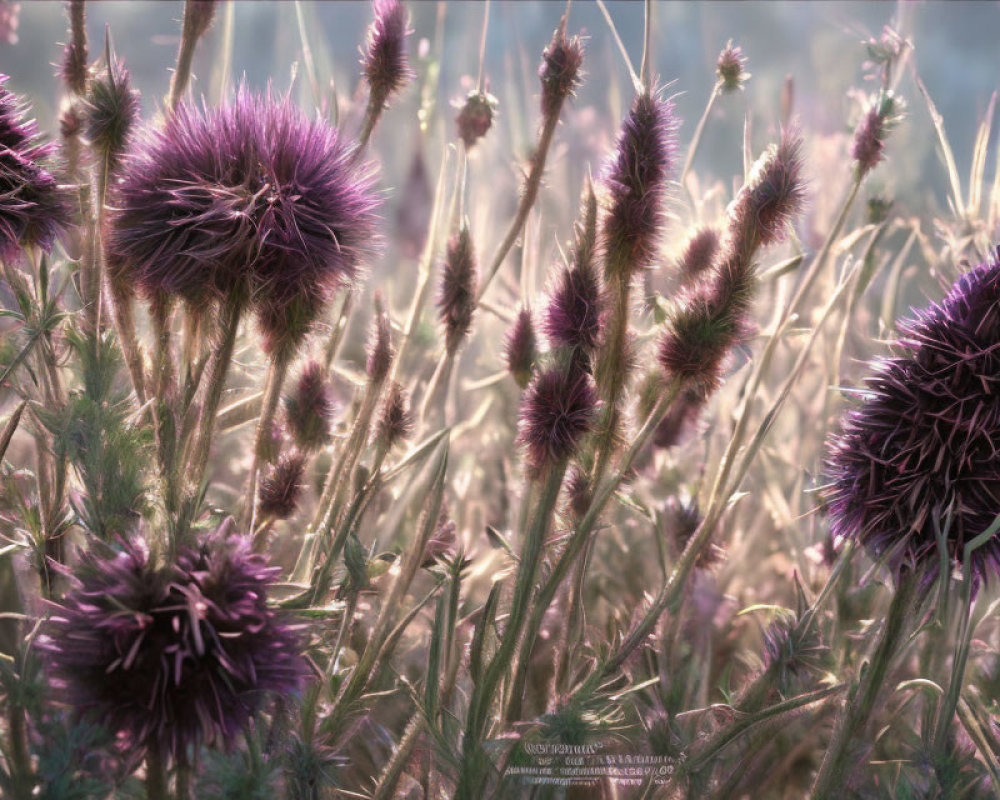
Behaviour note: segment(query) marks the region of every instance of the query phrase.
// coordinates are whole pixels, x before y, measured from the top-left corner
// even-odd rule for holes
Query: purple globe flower
[[[584,436],[593,430],[598,409],[597,390],[590,375],[583,370],[572,368],[568,371],[556,366],[537,374],[525,391],[521,404],[518,439],[525,449],[526,464],[531,474],[540,475],[551,467],[567,460],[576,452]]]
[[[35,121],[25,119],[25,108],[21,99],[5,87],[8,75],[0,74],[0,258],[11,258],[24,246],[38,246],[48,251],[67,222],[68,214],[67,195],[43,164],[52,155],[53,146],[38,139]]]
[[[185,548],[173,564],[153,566],[141,545],[133,540],[119,552],[85,553],[73,587],[52,614],[39,641],[53,685],[71,707],[103,722],[136,757],[151,748],[163,756],[183,757],[189,747],[205,744],[230,744],[269,694],[295,693],[305,673],[299,631],[267,606],[267,589],[280,570],[268,566],[264,556],[255,555],[245,538],[226,538],[221,529],[198,549]]]
[[[984,532],[1000,511],[1000,395],[995,388],[1000,372],[1000,255],[959,277],[945,298],[899,324],[900,334],[892,356],[878,360],[866,382],[864,401],[844,415],[841,432],[832,440],[826,468],[832,481],[825,492],[833,534],[855,539],[877,558],[886,557],[892,569],[925,569],[933,576],[939,562],[935,528],[945,529],[946,515],[952,515],[946,541],[950,558],[961,560],[965,543]],[[994,537],[973,553],[971,566],[976,583],[1000,572],[1000,537]]]
[[[119,289],[138,288],[145,296],[177,295],[197,307],[225,297],[252,303],[265,337],[265,347],[271,354],[297,346],[338,285],[354,278],[373,239],[376,203],[370,170],[355,164],[353,148],[322,120],[311,120],[289,102],[241,88],[233,102],[214,109],[181,104],[162,127],[149,127],[124,165],[122,180],[115,193],[108,243],[108,271]]]

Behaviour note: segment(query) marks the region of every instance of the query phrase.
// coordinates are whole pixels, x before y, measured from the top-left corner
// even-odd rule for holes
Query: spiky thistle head
[[[86,114],[86,133],[91,145],[102,161],[106,163],[111,171],[117,170],[131,134],[140,116],[139,92],[131,86],[129,73],[121,61],[112,58],[111,63],[89,83],[85,106]]]
[[[607,212],[603,220],[602,241],[605,252],[605,275],[608,279],[622,275],[634,275],[650,266],[658,252],[666,211],[667,180],[675,161],[677,122],[672,101],[663,98],[653,89],[637,96],[622,124],[613,160],[606,170],[604,178]]]
[[[376,291],[374,298],[374,316],[371,333],[369,340],[366,364],[366,372],[369,382],[380,386],[388,375],[391,368],[394,352],[391,336],[391,325],[389,315],[385,307],[385,301],[380,291]]]
[[[524,389],[529,382],[538,356],[537,339],[535,333],[531,310],[523,307],[518,313],[512,326],[505,336],[504,351],[507,369],[520,388]]]
[[[784,694],[793,692],[801,686],[802,680],[810,676],[822,673],[827,665],[828,648],[822,642],[819,626],[811,625],[799,627],[799,617],[790,613],[781,613],[764,631],[764,667],[773,671],[779,690]]]
[[[688,285],[698,280],[709,271],[714,264],[721,248],[721,237],[715,228],[706,226],[698,229],[690,237],[677,263],[677,268],[682,284]]]
[[[862,118],[855,131],[852,147],[852,155],[859,178],[863,178],[879,163],[884,159],[885,142],[892,128],[896,126],[902,118],[905,106],[902,101],[891,90],[881,92],[871,100]]]
[[[406,56],[405,41],[408,32],[408,13],[401,0],[373,0],[374,19],[369,27],[362,61],[364,74],[370,90],[370,104],[377,109],[383,108],[390,97],[405,85],[412,75]]]
[[[583,42],[578,35],[567,39],[564,22],[554,31],[552,39],[543,52],[538,74],[541,84],[541,108],[542,116],[547,119],[558,115],[565,100],[572,95],[581,81],[584,52]]]
[[[445,345],[448,352],[455,353],[470,331],[476,304],[477,262],[470,230],[467,225],[462,225],[458,233],[452,236],[447,245],[437,302],[439,317],[445,332]]]
[[[890,356],[875,361],[860,404],[847,411],[829,447],[826,470],[830,480],[824,494],[834,536],[852,538],[896,571],[907,568],[934,575],[939,561],[938,532],[942,535],[951,560],[963,561],[965,545],[991,527],[1000,507],[1000,398],[993,388],[1000,371],[1000,254],[960,276],[941,303],[931,305],[899,324],[899,337]],[[1000,573],[1000,537],[994,535],[971,554],[971,569],[976,585]]]
[[[335,289],[354,278],[374,238],[376,200],[370,170],[354,163],[354,148],[322,119],[309,120],[301,110],[267,92],[258,96],[242,86],[233,101],[213,109],[181,103],[161,127],[148,127],[124,164],[122,179],[114,193],[107,246],[109,275],[117,287],[136,288],[148,297],[176,295],[199,308],[218,300],[252,303],[264,336],[265,351],[283,356],[299,344]]]
[[[398,382],[393,381],[387,389],[376,428],[376,444],[387,451],[391,449],[397,444],[406,440],[413,434],[413,419],[410,413],[407,392]]]
[[[197,547],[182,547],[175,561],[159,566],[151,563],[140,539],[134,539],[117,551],[106,546],[83,555],[71,589],[53,611],[39,640],[52,683],[62,699],[82,715],[92,716],[117,735],[121,743],[136,756],[152,749],[164,756],[183,757],[190,747],[202,744],[231,745],[269,694],[295,693],[306,672],[299,629],[267,605],[267,592],[281,570],[268,566],[265,557],[253,554],[249,541],[242,537],[226,537],[222,529]]]
[[[565,347],[588,354],[593,353],[601,343],[603,319],[601,297],[601,281],[593,263],[585,261],[560,270],[550,294],[542,327],[552,347]]]
[[[494,96],[477,88],[469,92],[456,117],[456,127],[458,136],[464,143],[467,149],[473,147],[479,139],[483,138],[492,126],[498,102]]]
[[[787,234],[790,224],[800,212],[805,199],[805,182],[803,174],[802,139],[796,132],[784,130],[781,135],[779,142],[770,146],[755,163],[745,184],[733,204],[731,215],[730,234],[735,247],[747,252],[782,241]]]
[[[290,392],[284,399],[286,425],[297,447],[307,453],[320,449],[329,440],[331,422],[335,409],[334,403],[323,367],[318,361],[311,360],[302,369]]]
[[[305,486],[303,479],[305,468],[305,457],[303,453],[293,450],[281,455],[276,463],[266,465],[258,490],[258,509],[261,517],[280,520],[290,518],[296,511]]]
[[[577,368],[564,369],[558,366],[553,366],[536,374],[523,395],[518,426],[518,440],[524,448],[526,464],[531,475],[541,475],[550,468],[565,462],[576,453],[584,436],[593,430],[598,408],[597,392],[590,374]]]
[[[26,119],[24,102],[6,87],[8,76],[0,73],[0,257],[11,258],[23,247],[36,246],[48,251],[68,220],[68,195],[44,165],[53,155],[53,145],[40,141],[35,121]]]
[[[719,86],[723,92],[734,92],[742,89],[744,83],[751,77],[746,71],[746,59],[739,46],[734,46],[731,39],[720,53],[717,60],[716,71],[719,81]]]

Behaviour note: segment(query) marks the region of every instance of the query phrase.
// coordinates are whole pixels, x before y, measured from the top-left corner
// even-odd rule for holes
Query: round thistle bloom
[[[719,80],[719,84],[723,92],[733,92],[741,89],[750,76],[745,69],[747,59],[743,56],[742,49],[738,46],[734,46],[731,39],[720,53],[717,61],[716,70]]]
[[[519,312],[512,327],[508,332],[505,339],[505,358],[508,372],[512,375],[520,388],[525,388],[530,380],[538,354],[537,343],[530,309],[525,308]]]
[[[564,101],[572,94],[580,83],[584,52],[582,40],[577,36],[567,39],[564,27],[561,26],[554,31],[552,39],[543,52],[539,73],[541,85],[541,111],[544,118],[557,117]]]
[[[784,240],[791,222],[800,211],[805,198],[805,181],[803,177],[802,140],[798,134],[783,131],[779,142],[770,146],[754,164],[744,186],[733,203],[731,229],[735,247],[748,250],[769,246]]]
[[[269,693],[286,694],[296,691],[305,673],[299,633],[267,605],[267,589],[281,570],[267,566],[265,557],[253,554],[247,539],[224,537],[220,531],[198,548],[183,548],[175,562],[156,568],[138,542],[130,542],[120,552],[85,553],[72,588],[50,618],[39,641],[54,686],[70,706],[101,721],[136,756],[148,749],[176,759],[198,744],[232,744]]]
[[[362,62],[365,76],[370,88],[371,96],[370,104],[377,109],[383,108],[389,97],[400,89],[408,81],[412,74],[407,62],[405,47],[405,39],[408,33],[407,11],[400,0],[373,0],[374,18],[369,28]]]
[[[458,135],[467,148],[471,148],[479,139],[484,137],[491,127],[498,102],[491,94],[476,89],[469,92],[456,117],[456,126]]]
[[[303,478],[305,467],[305,458],[303,454],[294,451],[281,455],[276,464],[268,465],[261,480],[258,492],[258,509],[262,518],[287,519],[295,514],[304,487]]]
[[[831,482],[824,493],[833,535],[856,539],[876,558],[886,557],[895,572],[903,568],[924,569],[934,576],[939,564],[936,530],[946,534],[948,556],[961,561],[965,544],[985,531],[1000,511],[1000,398],[994,386],[1000,372],[1000,254],[960,277],[940,304],[933,304],[899,325],[900,336],[890,357],[875,361],[861,404],[845,413],[839,433],[831,443],[826,466]],[[994,536],[972,554],[972,571],[976,584],[1000,573],[1000,537]]]
[[[265,337],[264,347],[271,355],[297,346],[338,285],[353,279],[374,235],[375,205],[370,171],[353,164],[354,150],[324,120],[310,120],[287,100],[276,100],[269,92],[258,96],[243,87],[233,102],[216,108],[197,108],[182,102],[162,127],[147,128],[136,150],[126,160],[121,181],[115,193],[107,246],[109,274],[118,289],[138,288],[145,296],[176,295],[198,307],[226,297],[231,302],[252,303]]]
[[[560,271],[550,297],[543,323],[543,329],[551,345],[555,347],[562,346],[590,353],[594,352],[601,342],[602,324],[601,284],[597,271],[589,261],[583,261]]]
[[[568,460],[576,451],[583,437],[592,430],[595,424],[598,405],[597,393],[591,376],[583,370],[552,367],[536,375],[523,396],[520,412],[518,440],[524,446],[527,466],[533,474],[541,474],[551,467]]]
[[[43,164],[53,153],[52,145],[40,142],[34,120],[26,120],[24,105],[19,97],[6,88],[7,75],[0,73],[0,258],[10,258],[23,246],[37,246],[47,251],[67,222],[68,206],[66,194]]]
[[[286,424],[297,446],[304,451],[309,452],[319,449],[329,440],[331,420],[334,414],[334,404],[322,365],[316,361],[310,361],[303,368],[291,392],[285,399]]]
[[[654,92],[646,92],[636,97],[619,133],[615,157],[605,173],[604,182],[607,189],[607,212],[603,227],[603,242],[606,252],[606,277],[624,274],[632,275],[648,267],[656,257],[665,218],[664,203],[667,191],[667,178],[675,160],[677,123],[672,102],[663,99]]]
[[[90,83],[85,105],[87,139],[112,171],[117,169],[129,137],[140,115],[139,93],[130,84],[129,72],[120,61],[115,60]]]

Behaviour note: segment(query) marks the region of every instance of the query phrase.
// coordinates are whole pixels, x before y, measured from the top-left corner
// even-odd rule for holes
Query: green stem
[[[242,519],[252,527],[256,524],[256,499],[258,478],[261,465],[272,460],[273,425],[291,358],[287,355],[279,355],[272,360],[267,375],[264,398],[255,436],[254,450],[250,469],[242,514]]]
[[[717,82],[714,87],[691,140],[679,180],[681,187],[685,186],[686,178],[691,168],[696,153],[710,114],[715,102],[720,95],[721,87],[721,83]]]
[[[167,800],[168,792],[166,766],[161,754],[154,749],[149,750],[146,759],[146,783],[147,800]]]
[[[905,638],[907,619],[918,590],[919,574],[905,573],[900,578],[887,613],[881,635],[870,662],[862,667],[860,676],[849,694],[843,714],[827,750],[810,795],[811,800],[832,800],[842,792],[851,772],[857,765],[850,758],[852,748],[863,734],[894,657]]]

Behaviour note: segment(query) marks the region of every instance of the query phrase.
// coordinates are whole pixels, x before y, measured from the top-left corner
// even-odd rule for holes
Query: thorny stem
[[[884,682],[893,658],[905,638],[906,621],[917,592],[920,576],[909,572],[901,576],[892,599],[877,646],[870,662],[863,666],[860,675],[848,695],[846,707],[825,755],[810,796],[812,800],[832,800],[844,787],[854,764],[849,762],[851,747],[857,743],[874,709],[875,702]]]

